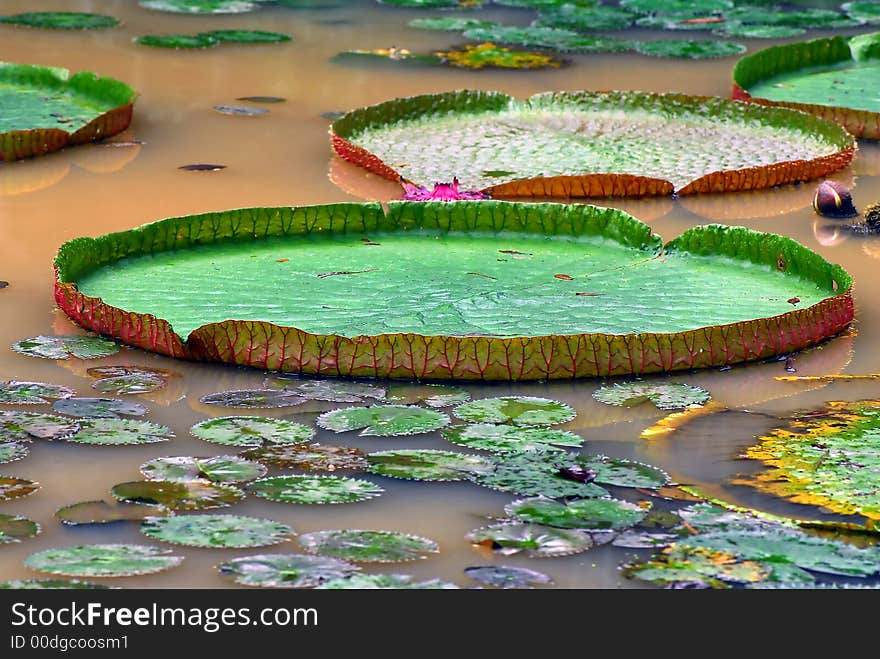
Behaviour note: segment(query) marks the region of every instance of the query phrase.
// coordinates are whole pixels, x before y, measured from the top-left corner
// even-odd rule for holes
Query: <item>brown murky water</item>
[[[117,148],[88,145],[34,160],[0,165],[0,278],[11,282],[0,294],[0,347],[29,336],[80,331],[53,307],[51,261],[59,244],[75,236],[102,234],[170,216],[239,207],[310,204],[395,196],[397,188],[331,156],[323,112],[357,107],[399,96],[469,87],[500,90],[522,97],[544,90],[637,89],[727,96],[733,59],[691,62],[622,55],[577,56],[569,69],[541,72],[463,72],[454,70],[343,66],[327,60],[341,49],[398,46],[422,51],[456,44],[456,34],[413,30],[405,22],[424,13],[377,6],[372,0],[351,1],[345,9],[317,11],[270,9],[242,16],[185,17],[142,10],[129,0],[46,2],[6,0],[3,11],[61,10],[107,12],[124,20],[123,27],[106,31],[67,33],[2,27],[0,59],[91,70],[126,81],[140,92],[130,138],[144,141],[143,147]],[[152,410],[148,418],[174,428],[179,438],[164,445],[112,448],[36,443],[27,459],[1,467],[0,473],[39,480],[43,489],[26,499],[4,503],[0,512],[23,514],[43,524],[39,537],[1,549],[0,580],[35,576],[21,562],[32,551],[68,544],[145,541],[134,522],[97,527],[64,527],[52,518],[57,507],[78,501],[108,497],[112,484],[138,478],[138,465],[160,455],[220,455],[224,448],[188,437],[189,425],[230,411],[199,405],[198,397],[219,389],[258,387],[264,375],[254,370],[175,362],[135,350],[92,363],[35,360],[1,349],[0,378],[56,382],[91,395],[86,368],[97,364],[132,363],[176,369],[181,375],[167,391],[140,397]],[[393,571],[466,583],[463,567],[491,562],[534,567],[550,574],[560,587],[634,587],[617,570],[630,553],[606,546],[571,558],[536,561],[480,555],[462,537],[497,514],[512,497],[463,483],[427,484],[368,477],[386,487],[386,494],[370,502],[346,506],[293,506],[248,499],[232,510],[287,522],[300,532],[331,528],[377,528],[425,534],[441,543],[441,554],[429,560],[394,567]],[[757,193],[617,203],[649,223],[667,240],[696,224],[718,221],[789,235],[843,266],[856,278],[857,319],[853,333],[794,358],[800,374],[880,372],[880,311],[873,306],[880,293],[880,240],[839,236],[809,209],[814,185],[801,185]],[[591,398],[596,382],[577,382],[466,387],[476,397],[513,392],[552,397],[573,404],[580,416],[567,426],[586,437],[586,450],[643,460],[667,469],[677,481],[697,484],[707,492],[769,511],[802,514],[798,508],[725,484],[730,476],[749,467],[735,455],[773,421],[764,416],[735,412],[702,420],[665,440],[643,441],[638,433],[661,415],[653,410],[602,407]],[[727,406],[773,414],[820,405],[823,401],[877,396],[877,384],[847,383],[818,386],[774,382],[773,376],[785,374],[782,362],[675,376],[675,380],[702,385]],[[145,33],[184,32],[241,27],[282,31],[295,36],[291,44],[262,46],[225,45],[208,51],[178,52],[136,46],[130,39]],[[156,576],[121,579],[114,583],[131,587],[221,587],[229,584],[213,569],[222,559],[262,551],[181,549],[183,566]],[[858,207],[880,199],[880,145],[864,142],[854,165],[834,177],[852,187]],[[210,108],[247,95],[275,95],[288,99],[260,118],[225,117]],[[321,431],[317,440],[379,450],[394,447],[447,448],[439,435],[405,440],[339,439]],[[226,164],[224,172],[179,172],[177,166],[199,162]],[[516,11],[496,10],[495,18],[525,17]],[[293,418],[310,422],[315,413],[297,413]],[[298,551],[294,543],[267,551]]]

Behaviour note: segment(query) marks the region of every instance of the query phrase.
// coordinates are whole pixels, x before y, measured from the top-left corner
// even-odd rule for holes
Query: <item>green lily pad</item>
[[[611,6],[580,6],[573,4],[564,4],[560,6],[541,10],[535,25],[573,30],[578,32],[591,31],[622,30],[630,26],[636,18],[637,14],[624,8]]]
[[[387,531],[363,530],[334,530],[308,533],[299,536],[299,542],[308,552],[354,562],[386,563],[407,561],[426,558],[430,554],[439,552],[437,542],[421,536]]]
[[[461,5],[461,0],[377,0],[380,4],[384,4],[403,7],[428,8],[432,8],[455,7]]]
[[[30,480],[6,476],[0,476],[0,502],[6,501],[19,498],[30,495],[37,491],[40,487],[39,483]]]
[[[880,5],[874,0],[857,0],[845,3],[841,5],[841,9],[851,18],[858,21],[869,24],[880,24]]]
[[[745,450],[745,457],[762,462],[767,469],[736,478],[735,484],[749,486],[766,493],[788,499],[796,503],[811,505],[842,514],[857,514],[872,520],[880,520],[880,449],[876,445],[876,439],[880,434],[880,402],[872,400],[851,402],[832,402],[824,409],[792,415],[785,425],[757,438],[759,442]]]
[[[563,403],[545,398],[531,397],[514,397],[510,396],[475,400],[460,405],[454,409],[455,416],[466,421],[481,423],[512,423],[517,426],[541,426],[565,423],[575,418],[576,414],[573,408]]]
[[[666,533],[649,532],[634,530],[628,530],[616,536],[612,542],[614,546],[633,549],[653,549],[658,550],[667,547],[680,537],[678,534]]]
[[[85,418],[118,418],[122,415],[131,416],[144,416],[148,411],[147,407],[142,404],[119,399],[76,397],[56,401],[52,406],[54,411],[71,416]]]
[[[29,519],[19,515],[10,515],[2,514],[0,517],[0,544],[20,542],[23,539],[33,537],[40,533],[40,525]]]
[[[235,408],[251,409],[262,408],[267,409],[294,406],[303,403],[306,399],[291,392],[266,389],[247,389],[245,390],[230,390],[207,395],[200,398],[200,402],[204,404]]]
[[[183,456],[155,458],[141,465],[140,472],[149,480],[160,480],[178,482],[186,482],[196,480],[206,480],[219,483],[238,483],[258,479],[266,474],[266,467],[258,463],[236,456],[226,455],[202,458]]]
[[[658,13],[663,14],[685,14],[690,13],[696,15],[725,12],[734,6],[733,0],[621,0],[620,5],[637,13],[650,14]]]
[[[25,458],[29,453],[29,449],[26,444],[18,442],[6,442],[4,443],[0,443],[0,464],[3,464],[16,461]]]
[[[542,48],[563,52],[580,53],[613,52],[621,52],[632,49],[635,42],[616,38],[581,34],[572,30],[538,26],[514,26],[496,25],[491,27],[472,28],[465,31],[462,35],[468,39],[482,42],[499,43]]]
[[[456,589],[459,587],[454,584],[435,579],[415,583],[411,575],[363,574],[355,574],[345,578],[330,580],[316,587],[316,589],[402,589]]]
[[[508,555],[525,552],[527,556],[537,558],[559,557],[577,554],[593,547],[595,543],[592,536],[585,531],[574,529],[560,529],[536,524],[514,523],[500,523],[472,531],[466,535],[466,539],[474,544],[487,546],[501,554]]]
[[[0,16],[0,23],[12,24],[38,28],[59,29],[101,29],[119,26],[119,21],[112,16],[100,14],[73,12],[28,12],[12,15]]]
[[[316,424],[321,428],[339,433],[361,429],[360,436],[377,436],[381,437],[414,435],[435,431],[448,425],[451,421],[446,414],[413,406],[395,405],[377,405],[368,407],[353,407],[327,412],[317,417]]]
[[[644,55],[659,57],[668,57],[692,59],[701,59],[727,57],[740,54],[746,51],[747,47],[741,43],[712,40],[658,40],[647,42],[640,42],[636,44],[635,50]]]
[[[112,496],[121,501],[161,505],[176,511],[198,510],[228,506],[241,500],[245,494],[240,490],[232,486],[202,481],[189,481],[185,482],[150,480],[148,481],[135,481],[117,484],[111,490]]]
[[[836,37],[797,42],[763,49],[741,58],[734,69],[734,98],[794,108],[822,117],[833,118],[857,136],[872,139],[880,139],[880,100],[872,93],[880,68],[880,31],[848,38]]]
[[[541,572],[525,568],[499,565],[500,566],[474,566],[465,568],[464,572],[467,577],[483,584],[503,589],[518,588],[529,588],[533,585],[549,585],[553,583],[552,579],[547,575]]]
[[[354,503],[374,498],[383,493],[384,489],[364,480],[333,476],[316,476],[294,475],[265,478],[248,484],[246,488],[248,492],[265,499],[285,503],[312,504],[331,504]]]
[[[24,564],[31,569],[56,575],[76,577],[119,577],[151,574],[175,567],[183,561],[183,557],[171,555],[170,550],[141,545],[113,544],[97,544],[73,546],[45,550],[32,554],[25,559]]]
[[[637,505],[617,499],[584,499],[563,503],[543,497],[514,501],[505,507],[506,514],[520,521],[562,528],[594,530],[622,530],[638,524],[645,516],[647,511]]]
[[[538,427],[524,427],[490,424],[469,424],[447,428],[442,431],[444,438],[453,443],[466,448],[496,452],[516,452],[534,450],[544,451],[559,447],[580,447],[583,443],[583,438],[569,431]]]
[[[598,4],[598,0],[578,0],[572,3],[572,0],[493,0],[493,3],[504,6],[534,9],[539,9],[558,6],[569,3],[587,6]]]
[[[373,473],[389,477],[425,481],[454,481],[467,479],[478,473],[485,473],[493,470],[494,466],[490,460],[479,456],[429,449],[414,450],[401,449],[397,450],[374,452],[366,455],[366,459],[369,465],[368,470]]]
[[[411,27],[420,29],[458,31],[463,31],[468,29],[493,27],[496,24],[492,21],[476,19],[471,17],[460,16],[437,16],[439,17],[421,18],[413,19],[407,24]]]
[[[307,208],[248,209],[167,220],[98,239],[80,238],[65,244],[57,258],[56,301],[82,326],[97,325],[96,316],[81,309],[102,309],[120,336],[140,347],[195,359],[345,376],[526,380],[651,372],[711,366],[762,358],[804,347],[842,331],[853,317],[848,274],[790,239],[737,227],[696,227],[665,246],[650,228],[618,210],[582,205],[488,202],[406,202],[390,204],[388,216],[375,204],[336,204]],[[266,394],[249,391],[234,402],[222,395],[217,402],[266,404],[267,397],[301,396],[278,390]],[[224,296],[206,294],[217,287],[214,266],[237,275],[224,280]],[[746,103],[729,103],[740,112],[769,111]],[[819,120],[800,113],[772,109],[808,123]],[[536,255],[524,260],[502,257],[504,251]],[[432,410],[412,411],[423,419],[437,413]],[[124,262],[113,261],[120,249],[129,255]],[[161,257],[137,251],[146,244]],[[218,230],[231,239],[218,242]],[[797,295],[798,308],[786,301]],[[280,305],[277,290],[287,291]]]
[[[775,39],[784,38],[789,38],[801,35],[805,33],[805,28],[780,25],[755,25],[732,22],[724,24],[721,28],[714,30],[714,33],[720,36],[739,38]]]
[[[471,399],[470,394],[462,388],[448,385],[407,383],[396,383],[390,385],[387,390],[388,401],[410,405],[424,404],[434,408],[441,408],[466,402]]]
[[[56,415],[13,411],[0,411],[0,442],[26,442],[35,439],[42,439],[53,440],[69,438],[79,431],[81,426],[77,421]]]
[[[595,472],[595,482],[605,485],[636,488],[659,488],[671,482],[669,476],[661,469],[642,463],[630,460],[609,458],[604,456],[585,456],[571,455],[571,461],[584,469]]]
[[[699,387],[678,383],[627,382],[603,387],[593,392],[593,398],[600,402],[611,405],[627,407],[633,407],[649,401],[662,410],[671,410],[682,409],[692,405],[702,405],[710,400],[710,394],[705,390]]]
[[[220,40],[204,34],[164,34],[160,35],[145,35],[134,38],[135,43],[146,46],[173,49],[203,49],[216,46],[220,43]]]
[[[163,12],[193,14],[227,14],[246,13],[257,9],[259,0],[252,1],[240,0],[139,0],[138,4],[143,8]]]
[[[725,18],[732,22],[739,22],[748,24],[777,25],[807,28],[823,28],[828,29],[852,27],[859,25],[861,21],[852,18],[837,11],[829,9],[804,7],[795,9],[791,11],[772,11],[757,7],[739,6],[725,11]]]
[[[94,583],[75,580],[53,579],[33,579],[31,580],[13,580],[0,582],[0,589],[32,590],[53,589],[108,589],[109,586]]]
[[[233,577],[236,583],[249,586],[284,588],[313,588],[332,580],[345,578],[361,570],[358,566],[339,560],[327,557],[295,554],[270,554],[239,557],[222,563],[219,567],[221,573]]]
[[[293,38],[286,34],[276,32],[257,30],[240,30],[230,29],[228,30],[217,30],[200,33],[197,36],[215,39],[221,42],[236,43],[272,43],[289,42]]]
[[[363,398],[385,399],[386,389],[372,384],[345,381],[336,379],[312,380],[293,379],[289,376],[279,375],[269,376],[263,383],[263,386],[269,389],[279,388],[310,400],[333,402],[363,402]]]
[[[186,546],[212,548],[243,548],[267,546],[287,541],[292,537],[293,531],[289,526],[275,521],[237,515],[223,515],[196,514],[147,519],[141,524],[141,532],[148,537],[162,541]]]
[[[163,388],[167,385],[167,379],[153,374],[143,373],[145,374],[131,374],[102,378],[96,380],[91,384],[92,388],[104,393],[123,394],[138,394],[147,393],[159,390]]]
[[[189,430],[195,437],[214,443],[228,446],[261,447],[268,445],[285,445],[309,442],[314,437],[315,431],[307,426],[283,419],[251,416],[240,416],[238,417],[222,417],[206,420],[196,424]]]
[[[174,434],[169,428],[148,421],[112,418],[88,418],[79,420],[80,429],[77,433],[67,438],[68,442],[93,445],[140,445],[167,441],[174,438]]]
[[[245,458],[283,468],[290,468],[307,471],[325,471],[334,472],[338,470],[359,472],[367,470],[368,464],[363,453],[358,449],[349,447],[312,443],[290,445],[268,446],[243,452],[241,456]]]
[[[659,14],[646,15],[636,19],[635,24],[640,27],[669,30],[710,30],[726,23],[721,16],[703,16],[691,14]]]
[[[609,497],[608,492],[594,483],[572,480],[560,474],[560,469],[573,463],[566,453],[529,451],[522,453],[509,453],[500,455],[493,472],[476,474],[474,480],[477,484],[493,489],[528,496],[599,498]]]
[[[110,356],[120,351],[120,346],[114,342],[95,336],[69,335],[59,335],[57,336],[39,336],[19,341],[12,345],[12,349],[19,354],[49,359],[68,359],[72,356],[81,359],[93,359]]]
[[[52,400],[68,398],[75,395],[74,391],[70,388],[48,383],[36,382],[27,382],[10,380],[6,382],[0,382],[0,404],[49,404]]]
[[[56,510],[55,517],[65,525],[82,525],[114,523],[121,521],[141,521],[148,518],[170,514],[168,510],[162,506],[142,503],[115,502],[109,503],[102,500],[75,503]]]

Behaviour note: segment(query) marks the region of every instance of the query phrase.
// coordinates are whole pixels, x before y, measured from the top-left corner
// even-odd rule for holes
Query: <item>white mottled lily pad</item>
[[[30,453],[27,444],[20,442],[6,442],[4,443],[0,443],[0,464],[3,464],[16,461],[24,458]]]
[[[529,556],[538,558],[566,556],[582,552],[593,547],[595,543],[591,535],[585,531],[574,529],[560,529],[536,524],[514,523],[499,523],[472,531],[466,535],[466,539],[473,544],[486,546],[501,554],[508,555],[524,552]]]
[[[580,447],[584,440],[574,433],[565,430],[537,427],[525,427],[502,424],[467,424],[444,429],[441,434],[449,441],[462,447],[495,452],[511,452],[535,450],[551,450],[555,447]]]
[[[173,438],[174,434],[169,428],[151,422],[138,420],[98,418],[99,419],[80,419],[80,430],[74,435],[65,440],[70,442],[93,445],[140,445],[167,441]]]
[[[602,387],[594,392],[593,396],[597,401],[611,405],[627,407],[632,407],[649,401],[662,410],[671,410],[680,409],[693,405],[702,405],[710,400],[710,394],[705,390],[699,387],[678,383],[648,382],[633,381]]]
[[[416,535],[386,531],[364,530],[330,530],[308,533],[300,536],[299,542],[308,551],[322,555],[354,562],[373,562],[380,563],[408,561],[424,558],[428,555],[439,551],[437,543],[427,538]]]
[[[626,501],[615,499],[582,499],[563,503],[543,497],[515,501],[505,507],[505,514],[524,522],[541,524],[561,528],[574,528],[590,530],[621,530],[634,526],[644,518],[648,511],[639,506]]]
[[[12,345],[12,349],[20,354],[49,359],[68,359],[72,356],[82,359],[94,359],[112,355],[120,351],[120,346],[113,342],[96,336],[76,335],[68,335],[46,336],[41,335],[36,337],[19,341]]]
[[[232,390],[214,393],[201,397],[200,401],[204,404],[235,408],[276,408],[294,406],[301,404],[307,399],[294,393],[281,390],[263,389],[249,389],[245,390]]]
[[[525,568],[499,565],[475,566],[465,568],[464,572],[467,577],[483,584],[505,589],[516,588],[529,588],[533,585],[549,585],[553,583],[552,579],[547,575],[541,572]]]
[[[0,412],[0,442],[15,442],[30,441],[34,439],[46,439],[51,440],[68,438],[80,430],[80,425],[77,421],[56,415],[14,411]]]
[[[203,481],[195,481],[179,482],[154,480],[148,481],[144,480],[116,484],[111,490],[112,495],[120,501],[136,502],[161,505],[174,510],[198,510],[228,506],[239,501],[244,497],[244,493],[236,487]]]
[[[39,483],[27,479],[5,476],[0,476],[0,502],[19,498],[30,495],[37,491],[40,487]]]
[[[147,407],[140,403],[118,399],[108,398],[75,397],[56,401],[52,406],[54,411],[74,417],[97,418],[118,418],[122,415],[131,416],[144,416],[148,411]]]
[[[141,532],[150,538],[179,545],[210,548],[243,548],[267,546],[287,541],[292,537],[293,531],[289,526],[275,521],[238,515],[225,515],[195,514],[147,519],[141,524]]]
[[[282,419],[252,416],[238,416],[236,417],[223,417],[211,419],[195,424],[191,429],[191,433],[196,437],[213,443],[232,446],[253,447],[260,447],[266,444],[294,444],[308,442],[314,437],[315,431],[305,425]]]
[[[239,557],[222,563],[219,567],[221,573],[233,577],[236,583],[249,586],[284,588],[313,588],[331,580],[344,578],[353,574],[360,570],[358,566],[332,558],[300,554],[270,554]]]
[[[283,468],[307,471],[322,471],[333,472],[338,470],[351,471],[365,471],[368,465],[363,452],[358,449],[350,447],[313,443],[309,444],[277,445],[253,449],[240,454],[245,458]]]
[[[32,569],[52,574],[75,577],[118,577],[148,574],[154,573],[177,566],[183,561],[183,557],[171,555],[170,550],[141,545],[110,544],[72,546],[45,550],[30,555],[24,562],[26,566]]]
[[[392,589],[459,589],[455,584],[435,579],[419,582],[413,581],[413,577],[409,575],[387,574],[355,574],[348,577],[327,581],[315,589],[351,589],[355,590]]]
[[[425,481],[454,481],[467,479],[478,473],[486,473],[494,470],[494,464],[488,459],[480,456],[430,449],[401,449],[375,452],[366,455],[366,459],[369,464],[368,470],[373,473],[394,478]]]
[[[267,468],[259,463],[236,456],[199,457],[181,456],[155,458],[141,465],[140,472],[149,480],[161,480],[179,482],[186,482],[196,480],[205,480],[221,483],[236,483],[258,479],[265,475]]]
[[[18,515],[14,515],[0,514],[0,544],[20,542],[23,539],[33,537],[40,533],[40,525],[33,521],[25,517]]]
[[[71,388],[49,383],[35,382],[28,382],[11,380],[6,382],[0,382],[0,404],[47,404],[54,400],[68,398],[76,394]]]
[[[550,399],[534,397],[498,397],[471,401],[456,407],[454,411],[455,416],[461,419],[477,423],[512,423],[518,426],[540,426],[561,424],[574,419],[577,413],[570,406]]]
[[[312,504],[335,504],[359,502],[379,496],[384,490],[370,482],[357,479],[333,476],[318,476],[294,475],[266,478],[250,483],[246,488],[248,492],[265,499],[285,503]]]
[[[354,403],[363,402],[363,398],[384,399],[386,394],[386,389],[372,384],[335,379],[320,380],[314,379],[302,379],[281,374],[282,375],[272,375],[264,380],[263,386],[269,389],[279,388],[311,400]]]
[[[440,429],[449,424],[450,420],[448,416],[440,412],[412,406],[396,405],[378,405],[369,407],[353,407],[327,412],[316,418],[316,423],[319,427],[339,433],[361,429],[360,436],[401,436],[425,433]]]

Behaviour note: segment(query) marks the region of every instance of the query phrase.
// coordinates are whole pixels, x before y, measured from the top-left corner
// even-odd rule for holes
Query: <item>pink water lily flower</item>
[[[446,201],[469,200],[482,200],[489,197],[485,193],[478,191],[459,190],[459,182],[457,178],[453,178],[453,183],[435,183],[433,190],[401,181],[405,191],[401,199],[409,201]]]

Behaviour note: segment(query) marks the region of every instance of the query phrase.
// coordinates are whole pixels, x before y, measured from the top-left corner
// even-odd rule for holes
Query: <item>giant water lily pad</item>
[[[510,423],[516,426],[544,426],[564,423],[575,418],[576,414],[573,408],[563,403],[549,399],[534,397],[498,397],[471,401],[458,406],[454,411],[455,416],[466,421],[497,424]]]
[[[68,398],[76,394],[72,389],[58,385],[39,382],[25,382],[12,380],[7,382],[0,382],[0,404],[46,404],[53,400]]]
[[[712,98],[635,92],[565,92],[538,94],[523,102],[498,92],[464,91],[397,99],[351,112],[332,124],[333,145],[340,156],[391,180],[405,180],[425,187],[457,177],[463,189],[478,190],[497,196],[607,196],[707,192],[762,188],[789,182],[815,178],[846,165],[852,158],[853,139],[836,125],[775,109],[760,108]]]
[[[149,480],[159,480],[185,482],[202,479],[220,483],[237,483],[256,479],[265,475],[267,468],[258,463],[236,456],[218,456],[201,458],[186,456],[156,458],[141,465],[140,472]]]
[[[872,139],[880,139],[880,100],[875,92],[877,79],[880,74],[880,31],[848,38],[842,37],[824,38],[770,47],[747,55],[738,61],[733,74],[733,97],[765,105],[775,105],[793,108],[836,121],[856,136]]]
[[[563,503],[548,498],[541,497],[516,501],[505,506],[505,513],[521,521],[562,528],[575,528],[593,530],[621,530],[636,525],[645,517],[648,511],[637,505],[617,499],[584,499]]]
[[[759,437],[757,443],[746,450],[745,457],[763,462],[769,468],[736,479],[734,483],[750,486],[767,493],[789,499],[797,503],[817,506],[842,514],[858,514],[873,520],[880,520],[880,447],[876,444],[880,433],[880,401],[866,400],[854,402],[831,402],[826,409],[796,414],[791,417],[786,425]]]
[[[0,23],[19,25],[38,28],[57,29],[101,29],[113,27],[119,25],[119,21],[111,15],[76,12],[28,12],[12,15],[0,16]]]
[[[237,515],[220,515],[196,514],[147,519],[141,524],[141,532],[148,537],[170,543],[188,546],[211,548],[242,548],[268,546],[289,540],[294,532],[288,525],[269,520]]]
[[[112,418],[87,418],[79,421],[80,431],[65,440],[74,443],[94,445],[140,445],[168,441],[174,437],[174,433],[167,427],[147,421]]]
[[[342,204],[297,208],[247,209],[171,219],[96,239],[80,237],[63,246],[57,258],[56,301],[77,323],[121,337],[137,346],[176,356],[299,372],[353,376],[519,380],[642,373],[704,367],[765,358],[809,346],[843,330],[854,317],[849,275],[791,239],[737,227],[697,226],[666,245],[647,226],[620,211],[589,206],[482,201],[454,203],[392,202],[387,215],[378,204]],[[302,400],[295,392],[276,391],[217,397],[236,406],[279,396]],[[401,409],[425,430],[444,425],[434,411]],[[391,408],[375,407],[356,412],[366,416]]]
[[[437,543],[425,537],[410,534],[386,531],[364,530],[331,530],[307,533],[299,536],[299,543],[308,551],[325,556],[356,562],[373,562],[382,563],[407,561],[425,558],[430,554],[439,552]]]
[[[369,471],[376,474],[397,478],[426,481],[452,481],[468,479],[475,474],[489,472],[494,469],[494,464],[489,460],[480,456],[430,449],[399,449],[401,450],[382,451],[371,453],[366,456]]]
[[[268,554],[241,557],[222,563],[219,567],[220,573],[232,576],[237,584],[252,586],[283,588],[313,588],[331,580],[347,578],[361,569],[357,566],[335,558],[297,554]]]
[[[290,468],[308,471],[324,471],[333,472],[338,470],[349,471],[363,471],[367,469],[368,463],[364,457],[364,453],[358,449],[350,447],[312,443],[307,444],[281,445],[252,449],[241,454],[243,458],[284,468]]]
[[[223,417],[211,419],[197,423],[189,430],[195,437],[214,443],[223,445],[247,447],[258,447],[266,445],[283,445],[307,442],[314,437],[315,431],[307,426],[296,422],[268,417],[242,416],[238,417]]]
[[[308,504],[331,504],[354,503],[374,498],[383,493],[384,489],[364,480],[334,476],[316,476],[294,475],[265,478],[251,483],[246,487],[248,492],[265,499],[285,503]]]
[[[473,544],[486,546],[506,556],[525,551],[527,556],[540,558],[566,556],[582,552],[594,546],[595,542],[592,536],[585,531],[576,529],[562,529],[536,524],[514,523],[499,523],[472,531],[466,535],[466,539]]]
[[[126,129],[131,121],[135,92],[124,83],[108,78],[101,78],[90,72],[81,72],[72,76],[66,69],[0,62],[0,104],[4,109],[0,122],[0,161],[41,155],[64,147],[114,135]],[[61,356],[43,355],[39,345],[31,347],[30,354],[65,360],[68,354],[56,345],[52,352],[61,352]],[[67,337],[37,337],[34,341],[51,338],[62,340]]]
[[[151,480],[147,481],[135,481],[117,484],[111,490],[112,496],[121,501],[161,505],[176,510],[198,510],[228,506],[241,500],[245,494],[240,490],[232,486],[214,483],[205,480],[180,482],[176,481]]]
[[[426,433],[445,427],[450,421],[449,417],[443,413],[413,406],[393,405],[378,405],[369,407],[355,407],[336,410],[322,414],[315,421],[319,427],[339,433],[361,429],[360,436],[402,436]]]
[[[155,573],[177,566],[183,561],[183,557],[171,555],[170,550],[141,545],[113,544],[71,546],[46,550],[32,554],[25,559],[24,564],[31,569],[52,574],[76,577],[121,577]]]
[[[81,359],[95,359],[112,355],[119,351],[120,347],[113,342],[100,337],[77,335],[59,335],[57,336],[39,336],[19,341],[11,345],[14,351],[25,355],[49,359],[68,359],[72,356]],[[0,135],[1,141],[4,135]]]
[[[24,442],[36,439],[44,439],[53,440],[69,438],[80,430],[80,424],[75,420],[55,415],[13,411],[0,411],[0,442]]]

